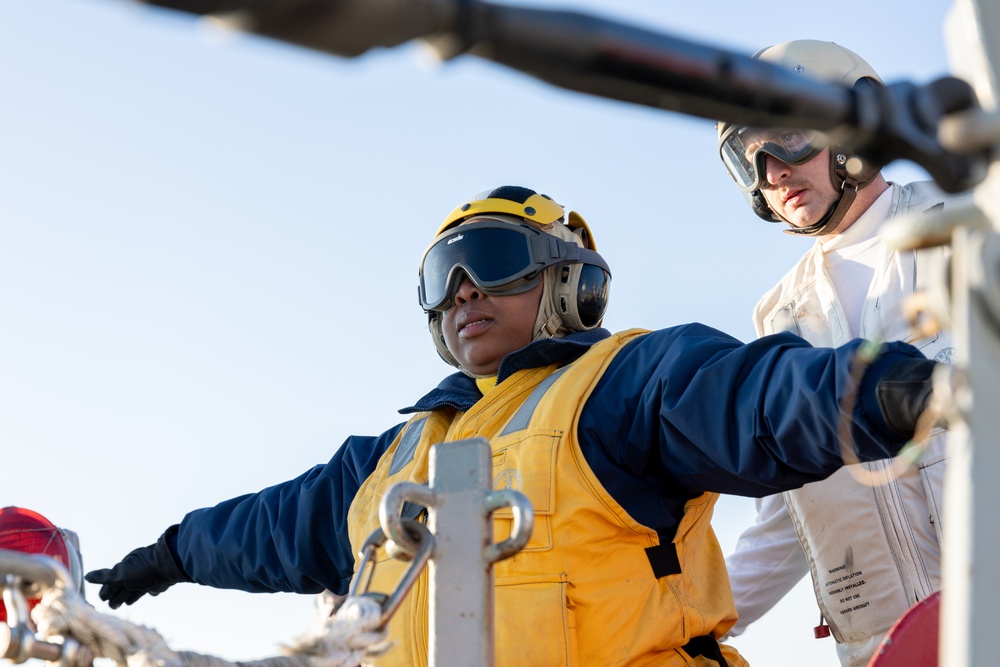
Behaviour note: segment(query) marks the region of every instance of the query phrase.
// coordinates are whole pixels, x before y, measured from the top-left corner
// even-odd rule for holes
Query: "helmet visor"
[[[726,131],[720,140],[720,156],[727,169],[742,190],[748,193],[757,190],[766,185],[765,178],[765,165],[766,155],[770,155],[783,162],[794,165],[806,162],[825,148],[825,140],[821,134],[813,130],[760,128],[741,126],[733,126]]]
[[[609,269],[600,255],[529,226],[496,221],[471,222],[454,228],[438,236],[426,252],[421,262],[419,274],[419,297],[421,305],[426,311],[445,311],[451,307],[454,295],[464,274],[480,289],[488,295],[499,296],[523,293],[537,286],[544,268],[563,262],[583,262]]]

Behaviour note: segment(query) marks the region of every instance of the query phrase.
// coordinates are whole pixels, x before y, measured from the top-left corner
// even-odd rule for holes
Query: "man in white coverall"
[[[883,341],[904,340],[918,347],[928,358],[949,362],[952,350],[947,333],[917,340],[902,312],[903,303],[933,273],[929,268],[947,249],[895,251],[884,244],[880,236],[884,224],[896,217],[956,205],[930,183],[894,184],[840,147],[827,145],[820,135],[809,131],[750,128],[719,123],[719,155],[760,218],[789,225],[785,232],[815,236],[817,241],[758,303],[753,315],[757,336],[790,330],[818,346],[837,346],[857,337]],[[887,630],[907,609],[939,588],[942,484],[945,464],[943,433],[935,433],[919,463],[892,474],[892,459],[845,467],[826,480],[758,500],[756,523],[745,530],[727,563],[739,618],[728,636],[736,636],[775,605],[808,571],[811,575],[822,618],[815,636],[834,635],[841,664],[853,667],[866,665]],[[871,67],[856,54],[832,42],[799,40],[766,48],[754,56],[808,76],[852,86],[884,85]]]

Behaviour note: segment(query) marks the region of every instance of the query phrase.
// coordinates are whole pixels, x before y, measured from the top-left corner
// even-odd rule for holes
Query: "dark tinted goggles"
[[[744,192],[751,192],[765,187],[765,156],[769,154],[787,164],[802,164],[822,151],[825,146],[823,136],[813,130],[759,128],[740,126],[735,126],[728,129],[720,140],[720,155],[727,169]]]
[[[561,263],[584,263],[598,266],[611,273],[600,254],[528,226],[496,221],[471,222],[454,228],[437,237],[425,254],[421,262],[419,274],[419,297],[421,306],[428,311],[444,311],[449,309],[463,275],[467,275],[478,288],[488,295],[501,296],[523,293],[537,286],[544,268]]]

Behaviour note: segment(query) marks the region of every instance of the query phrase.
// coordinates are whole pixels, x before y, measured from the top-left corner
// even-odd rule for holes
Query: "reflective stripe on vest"
[[[535,510],[535,529],[523,551],[494,565],[496,665],[502,667],[525,665],[566,666],[588,664],[651,665],[677,667],[693,663],[684,649],[692,639],[705,635],[722,636],[736,620],[722,554],[709,522],[717,495],[706,493],[687,502],[674,542],[661,545],[655,531],[636,522],[606,491],[585,460],[576,436],[580,412],[614,355],[643,331],[618,334],[597,344],[569,366],[526,369],[512,374],[465,413],[448,408],[414,416],[359,491],[350,509],[349,524],[352,544],[364,539],[378,524],[378,503],[390,486],[400,481],[428,483],[429,452],[435,443],[479,436],[489,439],[492,452],[494,488],[512,488],[525,493]],[[425,571],[389,625],[393,648],[372,660],[381,667],[426,666],[427,660],[429,588]],[[391,559],[377,562],[370,590],[391,590],[405,565]],[[494,542],[508,538],[514,515],[507,507],[493,513]],[[676,559],[678,574],[651,571],[650,553]],[[724,646],[725,659],[734,667],[744,664],[736,651]],[[688,648],[704,649],[697,641]],[[418,445],[411,444],[419,429]]]

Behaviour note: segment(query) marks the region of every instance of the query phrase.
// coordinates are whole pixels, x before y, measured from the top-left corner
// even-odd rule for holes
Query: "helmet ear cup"
[[[609,303],[610,275],[600,267],[588,264],[576,263],[559,266],[553,292],[554,306],[561,318],[564,326],[573,331],[582,331],[591,329],[600,325]]]
[[[584,264],[580,266],[580,278],[577,285],[577,309],[581,323],[586,330],[599,326],[602,321],[609,302],[610,282],[610,275],[602,268],[594,265]]]

